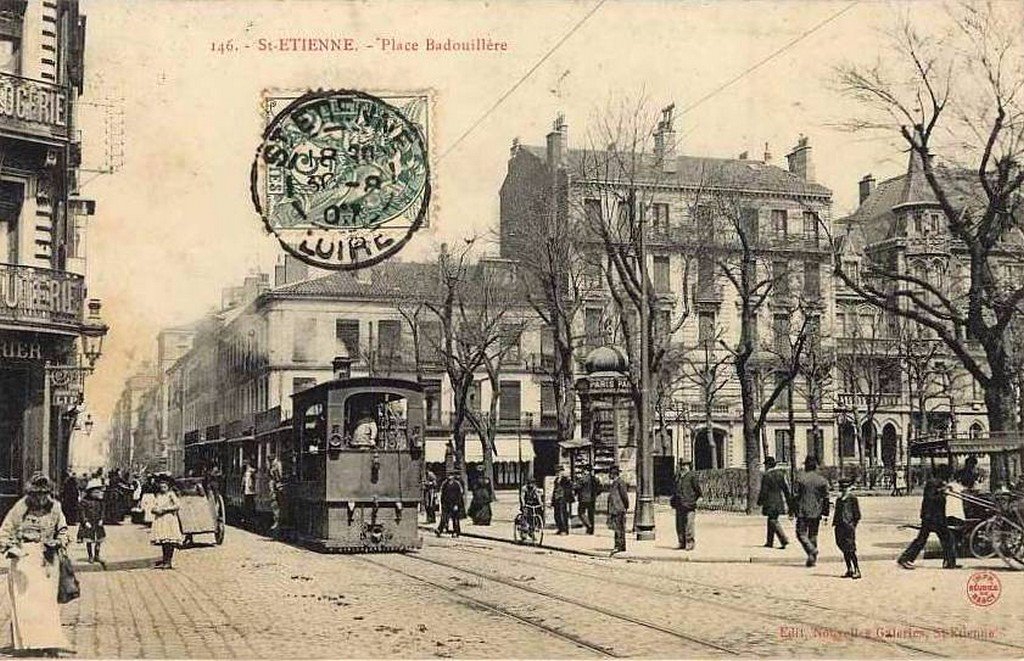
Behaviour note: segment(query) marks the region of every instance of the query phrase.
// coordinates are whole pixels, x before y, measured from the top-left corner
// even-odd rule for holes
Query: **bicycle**
[[[523,505],[514,520],[514,539],[519,543],[531,543],[540,546],[543,542],[544,526],[543,507],[538,505]]]

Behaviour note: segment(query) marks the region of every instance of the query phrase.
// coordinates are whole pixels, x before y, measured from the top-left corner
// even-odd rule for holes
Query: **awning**
[[[496,462],[517,462],[521,456],[523,462],[533,461],[534,457],[533,444],[529,438],[519,439],[515,437],[498,437],[495,441],[496,454],[494,458]],[[444,461],[447,445],[447,440],[428,440],[425,449],[425,460],[429,463],[439,463]],[[483,462],[482,446],[478,437],[474,436],[466,436],[466,454],[465,461],[470,462]]]
[[[589,439],[581,438],[576,438],[560,442],[559,445],[562,449],[570,449],[589,448],[592,444]]]

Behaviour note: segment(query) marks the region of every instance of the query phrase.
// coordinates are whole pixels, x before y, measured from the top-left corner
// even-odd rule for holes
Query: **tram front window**
[[[374,392],[354,394],[346,402],[347,439],[349,448],[356,449],[403,450],[408,448],[407,429],[407,411],[408,401],[403,397],[394,394]]]
[[[301,457],[300,468],[300,475],[303,480],[317,479],[321,472],[326,439],[326,415],[325,408],[322,402],[318,402],[307,407],[304,413],[300,446]]]

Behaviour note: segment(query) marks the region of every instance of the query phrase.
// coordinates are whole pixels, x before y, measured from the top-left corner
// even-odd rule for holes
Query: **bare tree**
[[[853,290],[873,305],[930,329],[983,387],[991,432],[1015,428],[1014,374],[1011,370],[1010,326],[1021,310],[1024,286],[1006,266],[1024,258],[1020,246],[1024,175],[1024,111],[1021,100],[1024,73],[1019,14],[1013,4],[989,3],[962,3],[949,10],[948,33],[925,34],[906,16],[895,29],[892,55],[870,66],[845,65],[836,71],[840,90],[861,103],[867,112],[864,117],[848,124],[850,129],[876,131],[902,139],[920,169],[953,241],[949,248],[953,258],[945,279],[905,271],[887,250],[870,251],[865,277],[859,279],[836,260],[836,274]]]
[[[730,373],[734,358],[732,353],[724,343],[721,331],[708,327],[697,331],[705,334],[703,339],[699,339],[697,344],[684,353],[685,360],[681,371],[683,380],[696,389],[703,417],[703,422],[708,442],[713,444],[713,419],[714,409],[720,394],[730,383]]]

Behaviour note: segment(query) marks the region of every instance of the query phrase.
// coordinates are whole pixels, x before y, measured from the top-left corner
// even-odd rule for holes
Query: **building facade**
[[[77,343],[87,323],[84,242],[85,217],[92,213],[94,204],[78,197],[78,172],[82,152],[75,121],[78,98],[82,91],[85,24],[76,0],[8,0],[0,3],[0,510],[5,511],[20,494],[23,481],[42,468],[55,478],[66,468],[70,433],[81,397],[81,372],[64,371],[51,385],[45,364],[79,366]],[[67,375],[76,383],[64,383]]]
[[[591,349],[609,340],[624,347],[628,344],[621,327],[630,322],[616,303],[605,271],[611,268],[602,257],[608,246],[593,236],[592,216],[604,216],[608,225],[630,214],[627,204],[636,204],[635,217],[646,217],[646,268],[655,293],[655,326],[664,329],[659,340],[687,359],[678,371],[698,372],[719,365],[713,397],[677,373],[671,394],[658,400],[654,413],[656,472],[659,463],[671,472],[672,458],[692,459],[699,469],[741,466],[745,463],[739,385],[728,354],[740,338],[740,293],[727,276],[725,265],[735,251],[735,236],[722,240],[723,222],[718,213],[728,204],[741,213],[747,238],[755,245],[756,276],[771,284],[771,293],[757,311],[759,353],[783,353],[807,322],[818,350],[829,350],[834,308],[834,288],[830,272],[831,191],[815,181],[811,145],[802,137],[787,157],[787,168],[772,165],[768,150],[760,161],[743,154],[735,160],[678,155],[670,106],[652,137],[651,151],[640,154],[572,147],[564,120],[559,116],[543,148],[514,142],[501,192],[501,255],[515,261],[536,248],[534,238],[545,222],[578,225],[585,248],[595,256],[579,275],[584,302],[575,322],[579,363]],[[795,439],[791,439],[786,397],[771,410],[762,431],[762,446],[784,462],[814,454],[828,465],[839,462],[831,395],[813,400],[801,385],[802,376],[794,385]],[[773,388],[769,359],[759,374],[759,396]],[[718,231],[717,253],[696,246],[702,240],[709,244]]]

